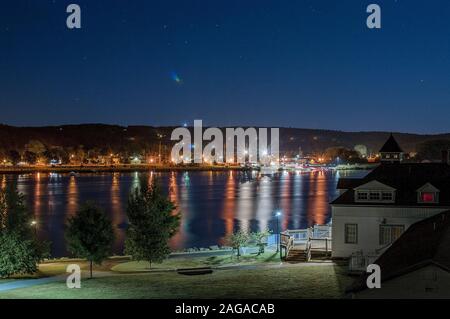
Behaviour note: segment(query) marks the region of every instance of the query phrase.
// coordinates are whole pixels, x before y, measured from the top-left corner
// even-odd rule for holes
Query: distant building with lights
[[[380,154],[380,159],[382,162],[389,163],[398,163],[402,161],[403,159],[403,155],[404,155],[403,151],[395,139],[392,134],[391,134],[387,141],[385,143],[382,147],[379,152]]]

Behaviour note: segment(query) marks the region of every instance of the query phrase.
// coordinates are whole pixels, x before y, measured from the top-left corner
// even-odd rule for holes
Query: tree
[[[346,148],[342,147],[330,147],[325,150],[324,156],[328,161],[335,162],[353,163],[362,161],[359,156],[358,152],[354,150],[350,150]]]
[[[46,151],[46,147],[45,146],[41,141],[37,140],[30,140],[28,144],[25,145],[25,150],[37,154],[35,155],[39,155],[45,152]]]
[[[251,240],[259,247],[259,253],[257,254],[263,254],[264,252],[265,246],[267,243],[267,237],[271,235],[271,233],[270,231],[266,229],[266,230],[251,233],[250,236]]]
[[[442,156],[442,151],[450,149],[450,140],[440,139],[442,140],[431,140],[423,142],[417,145],[416,150],[417,148],[417,152],[416,159],[419,160],[441,160]]]
[[[38,269],[38,264],[41,260],[42,255],[37,244],[31,239],[24,240],[22,236],[16,231],[6,231],[0,233],[0,277],[9,277],[15,274],[30,274],[35,273]]]
[[[25,151],[24,155],[24,159],[27,163],[32,165],[36,164],[38,157],[36,154],[36,153],[29,151]]]
[[[9,152],[9,156],[8,156],[10,160],[13,165],[17,165],[20,162],[21,158],[21,157],[18,151],[14,150],[10,150]]]
[[[357,145],[355,145],[354,150],[358,153],[360,157],[367,157],[368,153],[367,148],[365,145],[359,144]]]
[[[33,217],[27,209],[24,203],[24,198],[23,194],[19,193],[14,182],[7,184],[5,188],[0,191],[0,231],[5,231],[16,232],[26,237],[31,237],[32,232],[30,227]]]
[[[127,236],[125,244],[125,249],[126,253],[131,255],[134,260],[144,260],[148,261],[151,268],[153,262],[162,262],[170,253],[170,249],[168,244],[169,240],[178,230],[180,223],[180,214],[175,212],[176,206],[163,193],[157,181],[153,181],[150,186],[144,177],[140,182],[140,187],[136,187],[133,193],[132,192],[128,201],[127,214],[129,224],[127,230]]]
[[[0,190],[0,277],[8,276],[15,274],[31,274],[37,271],[39,262],[48,255],[48,243],[39,241],[34,234],[31,224],[32,216],[25,206],[23,195],[18,192],[15,183],[10,183],[4,189]]]
[[[239,260],[240,254],[240,248],[249,242],[250,238],[250,236],[245,232],[241,230],[238,231],[233,233],[227,238],[227,240],[228,244],[235,250],[237,251],[237,257]]]
[[[66,232],[66,239],[69,251],[78,257],[85,258],[89,261],[90,267],[90,278],[93,278],[92,271],[93,263],[99,264],[110,255],[111,247],[114,239],[114,235],[111,222],[100,208],[91,202],[87,202],[77,211],[76,215],[69,219]]]

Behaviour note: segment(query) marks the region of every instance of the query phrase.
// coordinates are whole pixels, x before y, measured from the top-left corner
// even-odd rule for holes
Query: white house
[[[340,190],[340,196],[331,202],[332,212],[332,258],[349,258],[354,252],[369,255],[377,255],[398,238],[409,227],[416,222],[450,209],[450,166],[446,163],[402,163],[403,153],[392,134],[380,151],[382,163],[362,179],[342,179],[337,183]]]
[[[374,263],[380,266],[381,272],[381,288],[369,289],[366,284],[368,273],[362,275],[346,290],[350,297],[357,298],[422,298],[450,298],[450,210],[421,221],[414,224],[379,257]]]

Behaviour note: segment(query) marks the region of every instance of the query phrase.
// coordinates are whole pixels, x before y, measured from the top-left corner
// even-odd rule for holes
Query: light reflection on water
[[[274,212],[278,210],[282,211],[281,224],[283,229],[304,228],[311,225],[327,223],[330,218],[330,208],[328,204],[337,194],[336,185],[340,172],[284,173],[271,177],[260,177],[255,173],[234,171],[220,172],[206,171],[204,172],[152,172],[147,175],[149,184],[156,176],[161,182],[163,187],[182,215],[180,231],[172,238],[171,247],[175,249],[194,247],[205,247],[224,243],[224,238],[235,230],[242,229],[253,231],[267,229],[274,230],[276,226]],[[3,187],[7,180],[16,179],[19,191],[25,194],[28,207],[34,213],[38,228],[39,238],[52,241],[52,256],[63,256],[67,254],[64,241],[64,225],[68,217],[75,214],[81,203],[89,200],[94,201],[106,211],[113,223],[115,235],[114,252],[119,255],[123,252],[124,232],[126,225],[125,213],[129,192],[140,184],[140,173],[116,173],[82,174],[75,176],[64,174],[33,173],[20,175],[2,175],[0,179]],[[355,174],[362,175],[362,171]]]

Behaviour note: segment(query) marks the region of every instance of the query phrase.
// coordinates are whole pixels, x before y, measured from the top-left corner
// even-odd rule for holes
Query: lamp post
[[[31,225],[34,229],[35,237],[37,236],[37,223],[34,219],[31,223]]]
[[[282,212],[278,211],[275,213],[276,219],[276,232],[277,244],[277,248],[276,252],[278,253],[279,251],[281,258],[281,249],[280,230],[279,220]]]

